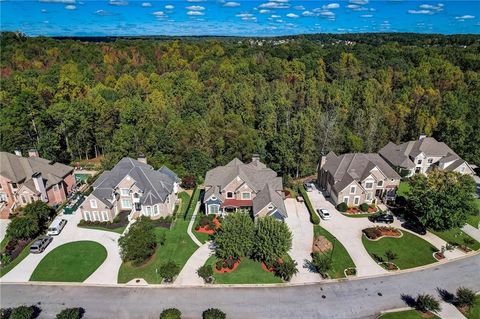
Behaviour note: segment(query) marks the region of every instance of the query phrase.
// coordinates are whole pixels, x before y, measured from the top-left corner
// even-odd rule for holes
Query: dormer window
[[[130,192],[131,191],[127,188],[123,188],[119,191],[121,191],[121,196],[129,196]]]
[[[91,208],[97,208],[97,201],[95,200],[90,200],[90,204]]]
[[[356,192],[356,186],[351,186],[350,191],[351,194],[355,194]]]
[[[234,193],[232,192],[227,192],[226,194],[226,198],[230,199],[234,198]]]
[[[434,163],[433,162],[433,159],[431,158],[430,158],[426,161],[430,164]]]
[[[271,211],[272,210],[274,209],[274,206],[270,204],[270,205],[267,206],[267,209]]]
[[[373,182],[366,182],[365,184],[365,188],[368,189],[372,189],[373,187]]]
[[[377,186],[379,187],[383,187],[383,180],[382,182],[381,180],[377,182]]]
[[[418,165],[421,165],[422,164],[422,160],[420,158],[417,162]]]

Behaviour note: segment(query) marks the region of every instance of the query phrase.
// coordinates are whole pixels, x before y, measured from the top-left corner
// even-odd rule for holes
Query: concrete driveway
[[[6,234],[6,230],[10,221],[9,219],[0,219],[0,240],[1,242],[4,238]]]
[[[313,226],[310,221],[309,213],[304,203],[300,203],[293,199],[286,199],[285,204],[288,216],[285,220],[291,231],[293,236],[292,244],[292,248],[289,252],[289,256],[297,262],[299,272],[292,278],[291,283],[297,283],[318,282],[322,279],[319,274],[312,271],[309,266],[309,262],[311,262],[311,255],[313,240]]]
[[[107,257],[103,264],[88,278],[84,281],[87,283],[98,284],[113,284],[117,283],[118,270],[121,264],[121,259],[119,254],[118,239],[120,235],[113,232],[81,228],[77,227],[80,217],[79,213],[71,215],[62,215],[57,218],[67,219],[67,223],[60,235],[54,236],[53,240],[43,253],[39,254],[30,254],[9,272],[0,279],[0,282],[28,282],[33,272],[42,259],[53,249],[66,243],[83,240],[88,240],[97,242],[103,245],[107,250]]]

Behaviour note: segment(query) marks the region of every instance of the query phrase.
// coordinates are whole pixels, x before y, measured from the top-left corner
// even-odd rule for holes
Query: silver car
[[[49,236],[42,236],[38,238],[37,238],[34,243],[30,246],[30,253],[42,253],[51,242],[53,239],[53,237]]]
[[[324,220],[328,220],[331,219],[331,215],[330,214],[328,211],[329,210],[323,209],[317,209],[317,212],[320,217]]]

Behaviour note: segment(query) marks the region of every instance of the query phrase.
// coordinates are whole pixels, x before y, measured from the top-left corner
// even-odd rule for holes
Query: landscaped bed
[[[121,212],[115,218],[113,223],[111,222],[90,221],[80,220],[78,227],[108,231],[115,232],[121,234],[123,233],[128,224],[128,218],[129,212]]]
[[[28,243],[28,244],[24,246],[18,255],[6,265],[1,267],[0,268],[0,278],[6,274],[22,261],[24,258],[28,256],[29,252],[30,245],[33,243],[33,240]],[[5,243],[5,245],[8,245],[8,239]]]
[[[62,245],[52,250],[43,258],[34,271],[30,279],[32,281],[46,281],[69,282],[82,282],[88,278],[105,260],[107,256],[107,250],[99,243],[91,241],[78,241]]]
[[[327,252],[327,254],[331,254],[332,262],[332,269],[328,271],[328,275],[332,278],[341,278],[345,277],[345,269],[350,268],[355,268],[355,264],[344,247],[341,242],[335,239],[334,236],[320,226],[316,225],[314,227],[314,237],[323,236],[331,242],[333,248],[331,252]]]
[[[464,313],[465,317],[469,319],[476,319],[480,318],[480,296],[478,295],[477,294],[475,305],[469,309],[469,310]]]
[[[448,243],[452,245],[459,246],[463,245],[473,250],[480,250],[480,243],[468,235],[459,228],[454,228],[447,231],[439,231],[429,230],[433,233],[444,240]]]
[[[429,264],[436,262],[436,259],[432,255],[436,248],[426,241],[419,237],[408,232],[403,232],[403,237],[397,238],[385,237],[375,241],[370,240],[364,235],[362,239],[364,246],[372,258],[378,262],[392,262],[401,269],[405,269],[417,267]],[[391,253],[395,254],[395,258],[391,258]]]
[[[379,317],[378,319],[421,319],[430,318],[434,319],[439,317],[431,313],[423,313],[416,310],[408,310],[404,311],[394,312],[384,314]]]
[[[187,232],[188,224],[196,205],[189,205],[190,196],[185,191],[179,194],[181,201],[177,214],[177,218],[170,230],[163,227],[159,227],[155,228],[155,232],[159,240],[164,239],[164,245],[158,245],[155,254],[147,261],[141,265],[136,267],[129,262],[121,265],[118,276],[118,283],[125,283],[137,278],[142,278],[149,283],[161,283],[162,279],[155,271],[164,263],[170,260],[182,268],[188,259],[195,251],[198,247],[191,239]]]
[[[403,234],[400,230],[393,227],[383,226],[375,226],[377,227],[373,227],[367,228],[362,230],[363,233],[368,239],[373,240],[379,240],[380,238],[387,237],[391,237],[398,238],[402,236]]]

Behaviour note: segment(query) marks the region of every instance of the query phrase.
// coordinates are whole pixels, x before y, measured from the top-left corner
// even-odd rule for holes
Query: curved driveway
[[[381,311],[406,306],[401,299],[402,294],[414,296],[419,293],[429,293],[437,296],[436,288],[443,288],[453,293],[460,285],[480,291],[480,255],[476,255],[421,270],[401,273],[393,275],[345,281],[289,287],[234,288],[220,287],[213,288],[137,287],[119,287],[55,286],[20,284],[0,284],[1,306],[6,307],[41,302],[42,317],[51,318],[62,309],[73,306],[83,306],[86,310],[86,318],[157,318],[162,309],[169,307],[178,307],[186,318],[199,318],[202,311],[210,307],[217,307],[226,312],[229,319],[242,318],[331,318],[339,319],[348,318],[372,318]]]

